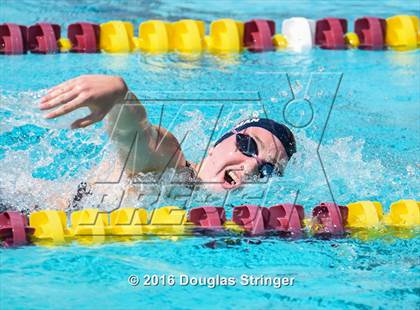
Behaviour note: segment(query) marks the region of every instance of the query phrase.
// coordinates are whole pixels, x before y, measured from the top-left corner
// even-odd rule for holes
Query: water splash
[[[89,179],[103,158],[109,162],[116,162],[115,149],[111,149],[109,154],[105,155],[104,147],[108,139],[101,124],[79,131],[58,128],[41,118],[35,104],[46,91],[39,92],[1,93],[2,105],[0,112],[4,124],[0,132],[0,181],[0,189],[1,201],[21,208],[32,208],[36,205],[42,208],[57,208],[73,197],[80,182]],[[244,188],[230,192],[227,197],[210,193],[200,187],[191,195],[191,190],[185,186],[174,186],[173,182],[175,173],[172,169],[165,172],[155,184],[134,184],[129,180],[123,180],[117,184],[99,186],[94,195],[83,200],[79,207],[100,207],[111,211],[123,198],[123,205],[145,207],[169,204],[192,206],[199,201],[216,204],[222,204],[226,201],[228,206],[247,203],[271,205],[281,202],[294,202],[299,189],[298,203],[311,206],[320,201],[332,200],[316,151],[319,143],[303,130],[297,131],[298,152],[290,162],[283,178],[275,176],[269,180],[253,180]],[[414,195],[418,194],[416,187],[404,186],[409,183],[414,184],[418,170],[412,165],[406,166],[404,178],[386,169],[384,164],[378,158],[370,159],[364,157],[366,141],[349,136],[330,139],[320,147],[320,152],[331,189],[337,202],[346,203],[353,200],[366,199],[390,200],[397,194],[401,197],[406,194]],[[183,148],[188,158],[196,162],[200,161],[207,146],[210,130],[216,123],[202,111],[184,111],[182,120],[171,129],[180,142],[189,133],[183,144]],[[216,129],[221,134],[241,120],[255,114],[255,105],[242,105],[240,109],[232,109],[227,118]],[[143,182],[156,180],[157,174],[144,174],[139,176]],[[127,194],[133,186],[143,194]],[[387,193],[394,193],[389,198]]]

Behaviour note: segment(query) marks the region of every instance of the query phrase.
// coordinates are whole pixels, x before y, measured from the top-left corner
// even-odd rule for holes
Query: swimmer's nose
[[[242,163],[241,168],[242,177],[252,176],[256,175],[258,164],[255,158],[249,157]]]

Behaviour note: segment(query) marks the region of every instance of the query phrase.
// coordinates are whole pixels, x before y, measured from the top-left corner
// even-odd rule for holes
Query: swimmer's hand
[[[77,120],[71,124],[71,128],[81,128],[86,127],[100,121],[105,117],[115,104],[123,102],[128,90],[124,81],[121,77],[104,75],[84,75],[67,81],[56,86],[50,89],[47,95],[42,98],[39,106],[41,110],[47,110],[56,109],[45,115],[45,118],[50,119],[58,117],[69,113],[81,107],[88,107],[91,112],[88,116]]]

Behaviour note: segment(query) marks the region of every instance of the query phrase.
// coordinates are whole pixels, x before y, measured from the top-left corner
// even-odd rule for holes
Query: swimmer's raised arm
[[[100,121],[109,113],[109,121],[107,127],[113,141],[117,143],[119,154],[122,160],[126,159],[136,133],[138,137],[137,144],[137,151],[142,156],[136,156],[134,164],[128,163],[127,167],[132,167],[131,173],[155,171],[161,171],[168,167],[175,167],[182,166],[185,160],[177,140],[171,133],[163,128],[154,126],[148,121],[146,111],[144,107],[133,93],[129,92],[126,84],[121,77],[104,75],[85,75],[67,81],[56,86],[49,90],[47,95],[40,100],[40,110],[46,110],[55,109],[44,116],[49,119],[58,117],[69,113],[81,107],[88,107],[91,112],[88,116],[77,120],[71,124],[71,128],[83,128]]]
[[[40,102],[40,110],[47,110],[57,108],[44,116],[48,119],[55,118],[69,113],[81,107],[89,107],[91,114],[81,119],[76,120],[71,126],[73,128],[81,128],[86,127],[101,120],[105,117],[115,104],[124,102],[128,89],[124,81],[121,77],[104,75],[85,75],[64,82],[50,89],[47,95],[42,98]],[[144,118],[145,112],[143,107]]]

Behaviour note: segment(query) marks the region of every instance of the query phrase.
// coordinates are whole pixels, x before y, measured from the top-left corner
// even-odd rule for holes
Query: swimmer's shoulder
[[[155,131],[150,142],[150,146],[153,156],[154,168],[158,168],[163,164],[162,168],[181,168],[185,167],[186,160],[180,144],[178,140],[173,133],[166,129],[160,126],[156,126],[152,125],[154,131]]]

